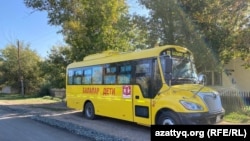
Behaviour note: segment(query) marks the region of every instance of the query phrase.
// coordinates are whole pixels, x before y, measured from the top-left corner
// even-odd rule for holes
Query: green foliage
[[[148,36],[148,34],[150,31],[150,26],[146,23],[148,23],[148,19],[149,18],[136,15],[133,15],[131,20],[130,21],[130,25],[127,26],[132,27],[132,31],[126,33],[131,33],[126,37],[131,39],[130,40],[130,41],[136,49],[144,49],[149,47],[153,40],[151,40],[147,39],[151,37]]]
[[[0,93],[0,100],[13,100],[24,99],[35,98],[38,96],[36,95],[27,95],[23,96],[20,94],[6,94]]]
[[[177,44],[188,47],[190,49],[194,52],[196,58],[195,58],[199,71],[202,71],[207,68],[212,69],[220,63],[223,64],[228,63],[232,58],[237,57],[234,52],[238,52],[238,55],[248,62],[244,65],[249,67],[249,56],[244,52],[249,52],[249,36],[245,36],[249,31],[249,13],[249,0],[198,0],[153,0],[138,0],[140,3],[150,10],[150,17],[147,24],[149,25],[150,33],[148,42],[153,46],[157,42],[161,44]]]
[[[249,48],[250,44],[250,27],[249,29],[250,24],[249,23],[248,28],[247,28],[239,33],[239,36],[237,36],[236,41],[236,47],[239,52],[240,52],[239,55],[241,58],[245,63],[243,65],[244,68],[249,69],[250,67],[250,46]]]
[[[40,57],[36,54],[36,52],[30,49],[28,45],[23,44],[25,43],[20,43],[19,56],[18,58],[18,49],[15,45],[11,44],[2,49],[1,52],[2,61],[0,63],[0,85],[5,86],[11,86],[12,88],[13,89],[21,91],[20,75],[21,77],[22,75],[24,86],[24,90],[26,94],[31,93],[35,93],[41,84],[42,84],[43,80],[40,76],[40,70],[38,65],[41,61]]]
[[[46,85],[41,86],[40,91],[39,89],[38,96],[40,96],[41,97],[50,95],[50,88],[51,88],[49,84],[44,84]]]
[[[204,65],[211,67],[212,66],[217,63],[212,54],[203,42],[201,34],[194,23],[192,21],[192,17],[186,13],[180,6],[180,4],[178,1],[168,0],[170,1],[160,0],[155,1],[145,0],[139,0],[140,3],[150,10],[150,16],[147,20],[146,23],[149,33],[147,43],[152,47],[160,45],[171,44],[175,44],[187,47],[192,51],[193,51],[198,70],[201,70],[201,68],[205,68]]]
[[[24,2],[26,6],[40,11],[46,11],[48,14],[49,24],[62,27],[61,33],[65,36],[66,41],[70,47],[65,47],[57,46],[52,48],[48,57],[44,61],[39,64],[41,71],[41,75],[46,81],[45,83],[51,87],[56,88],[65,88],[65,80],[66,66],[73,61],[81,61],[86,55],[95,53],[110,49],[122,51],[130,51],[135,49],[135,44],[139,43],[144,44],[140,41],[142,36],[141,32],[132,21],[132,20],[128,14],[127,7],[124,0],[73,0],[69,1],[65,0],[57,1],[59,0],[25,0]],[[47,92],[43,89],[41,93],[45,93]]]
[[[78,61],[82,60],[84,56],[98,52],[110,49],[121,50],[127,50],[133,48],[130,41],[131,39],[127,38],[127,32],[130,26],[125,27],[121,26],[123,23],[125,26],[129,24],[126,15],[128,13],[126,4],[125,4],[124,0],[70,0],[72,1],[64,0],[23,0],[26,6],[37,10],[44,11],[48,12],[49,24],[63,27],[61,31],[65,37],[66,42],[71,46],[72,57],[71,60]]]
[[[40,74],[46,79],[46,83],[48,86],[49,84],[51,88],[65,88],[66,74],[66,68],[69,63],[71,63],[70,58],[72,53],[71,52],[69,47],[65,46],[55,46],[51,48],[48,58],[47,58],[42,62],[39,64],[42,73]]]
[[[250,119],[249,114],[250,116],[250,112],[239,112],[235,111],[237,112],[232,112],[225,115],[224,120],[229,122],[238,123],[250,123]]]
[[[236,39],[239,35],[238,33],[245,29],[241,27],[247,25],[250,19],[246,20],[248,9],[249,1],[243,0],[214,0],[198,2],[195,6],[194,0],[181,0],[182,4],[185,8],[189,7],[189,9],[185,11],[188,12],[192,17],[195,21],[194,23],[199,26],[199,30],[204,36],[205,42],[208,46],[215,54],[218,59],[224,64],[229,62],[234,56],[233,52],[238,51],[237,46],[242,46],[237,43]]]

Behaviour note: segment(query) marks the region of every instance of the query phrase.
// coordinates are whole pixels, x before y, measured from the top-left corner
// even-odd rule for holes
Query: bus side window
[[[118,75],[118,84],[130,84],[131,76],[130,74],[120,74],[122,75]]]
[[[117,69],[116,66],[112,66],[115,64],[110,65],[109,63],[108,65],[106,65],[105,69],[104,80],[104,84],[116,84],[116,73]]]
[[[116,76],[114,75],[105,75],[104,78],[104,84],[115,84],[116,82]]]
[[[68,84],[71,85],[73,84],[73,80],[74,72],[71,68],[69,71],[68,69]]]
[[[153,77],[151,78],[153,78],[151,83],[152,85],[152,93],[151,91],[152,95],[152,98],[156,96],[156,95],[159,91],[163,84],[162,85],[162,81],[160,73],[159,65],[156,58],[155,60],[154,58],[152,66],[153,70],[152,69],[153,73]]]
[[[140,74],[136,74],[136,84],[137,82],[140,86],[142,90],[143,96],[145,97],[149,97],[148,92],[149,94],[149,88],[148,90],[149,84],[149,77],[148,77],[145,75]]]
[[[131,78],[132,68],[131,64],[128,63],[130,62],[125,62],[121,64],[120,63],[119,70],[119,75],[118,73],[117,78],[118,84],[130,84],[131,82]]]
[[[93,70],[92,77],[92,84],[102,84],[103,69],[103,67],[101,66],[93,66],[92,69]]]
[[[149,98],[150,96],[150,89],[149,91],[150,87],[151,74],[150,61],[148,60],[140,60],[142,61],[138,61],[135,69],[136,83],[140,85],[143,95],[145,98]]]
[[[83,74],[85,75],[83,75],[82,84],[91,84],[92,70],[93,69],[87,68],[89,69],[85,69]]]
[[[81,84],[82,76],[83,74],[81,69],[78,69],[74,71],[73,84],[77,84],[77,85]]]

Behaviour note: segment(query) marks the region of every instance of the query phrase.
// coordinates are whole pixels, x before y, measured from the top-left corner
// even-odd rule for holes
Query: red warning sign
[[[132,87],[129,85],[124,85],[123,88],[123,98],[131,98],[132,91]]]

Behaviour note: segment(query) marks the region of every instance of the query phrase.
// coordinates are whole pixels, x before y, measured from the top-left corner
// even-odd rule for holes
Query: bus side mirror
[[[199,84],[201,84],[205,85],[206,81],[206,76],[203,74],[199,74],[198,77]]]

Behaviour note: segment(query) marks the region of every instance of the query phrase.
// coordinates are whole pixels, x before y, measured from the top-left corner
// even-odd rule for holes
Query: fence
[[[250,106],[250,91],[243,91],[231,90],[227,91],[223,90],[225,91],[219,91],[221,98],[222,104],[226,111],[227,112],[237,111],[241,111]]]
[[[54,89],[50,89],[50,95],[54,97],[61,98],[65,98],[65,89],[60,89],[52,88]]]

